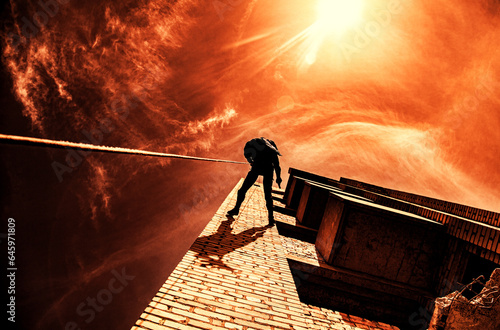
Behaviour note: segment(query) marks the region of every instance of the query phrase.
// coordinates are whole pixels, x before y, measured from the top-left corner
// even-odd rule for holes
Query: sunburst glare
[[[317,27],[324,33],[329,33],[340,34],[360,22],[362,18],[363,2],[362,0],[319,0],[317,6],[317,13],[318,17],[316,23]]]

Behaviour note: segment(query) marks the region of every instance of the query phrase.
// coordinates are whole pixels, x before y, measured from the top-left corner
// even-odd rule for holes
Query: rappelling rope
[[[143,150],[118,147],[102,146],[90,144],[61,141],[21,136],[0,134],[0,143],[33,146],[41,146],[55,148],[70,148],[88,151],[94,151],[114,153],[138,155],[158,157],[176,158],[183,159],[226,163],[241,164],[247,164],[249,163],[227,160],[206,158],[182,155],[157,152]]]

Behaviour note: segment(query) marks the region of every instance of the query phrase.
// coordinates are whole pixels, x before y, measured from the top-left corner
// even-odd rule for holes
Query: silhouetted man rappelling
[[[238,192],[236,204],[234,208],[226,213],[231,216],[237,215],[242,204],[245,198],[246,193],[251,186],[255,183],[259,175],[263,175],[263,185],[269,221],[269,225],[274,225],[272,192],[273,176],[275,170],[277,178],[276,182],[281,189],[281,168],[280,168],[278,156],[281,156],[275,143],[271,140],[262,137],[253,139],[247,142],[244,148],[244,155],[245,157],[252,167],[248,173],[241,187]]]

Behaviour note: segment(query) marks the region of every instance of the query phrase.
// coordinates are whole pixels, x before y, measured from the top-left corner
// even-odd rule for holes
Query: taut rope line
[[[216,162],[239,164],[247,164],[249,163],[227,160],[206,158],[182,155],[157,152],[143,150],[118,147],[102,146],[84,143],[79,143],[38,138],[10,135],[0,134],[0,142],[6,144],[34,146],[40,146],[63,149],[68,148],[78,149],[88,151],[95,151],[113,153],[127,154],[147,156],[173,158],[193,160]]]

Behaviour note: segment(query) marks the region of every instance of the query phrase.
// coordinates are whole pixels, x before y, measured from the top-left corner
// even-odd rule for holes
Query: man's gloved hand
[[[279,188],[281,189],[281,185],[282,181],[281,177],[278,177],[276,180],[277,183]]]

